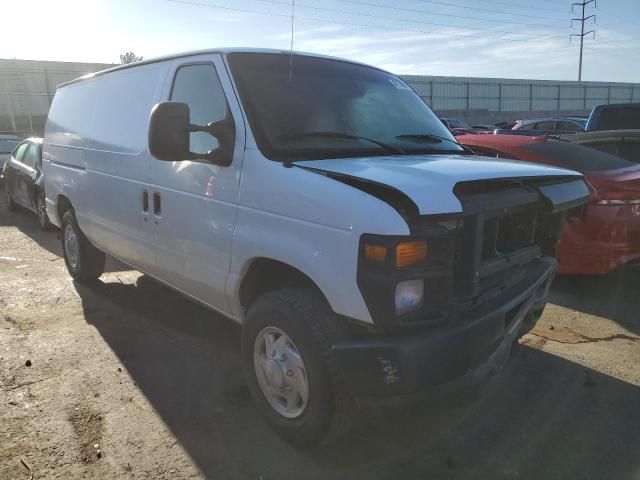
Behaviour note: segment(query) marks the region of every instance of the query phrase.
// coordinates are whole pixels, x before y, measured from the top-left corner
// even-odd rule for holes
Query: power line
[[[315,22],[360,27],[388,31],[398,31],[431,35],[450,36],[462,38],[494,39],[512,42],[530,42],[532,39],[497,37],[484,35],[460,34],[449,32],[425,31],[427,30],[410,29],[402,27],[388,27],[363,23],[351,22],[323,19],[315,17],[300,16],[296,16],[297,19]],[[260,11],[249,9],[210,4],[187,0],[166,0],[170,2],[188,5],[200,6],[223,10],[279,17],[290,19],[290,14],[286,14]],[[537,41],[538,44],[562,45],[569,46],[561,42]]]
[[[540,1],[550,3],[558,4],[558,0],[537,0]]]
[[[554,9],[546,7],[541,8],[537,6],[521,5],[517,5],[512,2],[504,2],[492,0],[475,0],[483,3],[487,3],[499,5],[509,6],[515,8],[520,8],[540,10],[548,11],[552,12],[567,13],[567,11],[558,9]]]
[[[620,58],[629,61],[629,56],[627,56],[614,52],[609,51],[611,50],[606,50],[597,48],[593,48],[589,51],[585,51],[585,56],[592,55],[612,56]]]
[[[580,3],[572,3],[572,12],[575,5],[581,7],[581,18],[572,18],[572,25],[574,21],[580,21],[581,27],[581,34],[571,34],[570,39],[575,36],[580,38],[579,62],[578,73],[578,81],[581,81],[582,73],[583,51],[584,38],[586,35],[593,34],[595,38],[595,29],[587,32],[584,31],[585,22],[589,20],[589,19],[593,19],[594,25],[596,18],[595,14],[590,15],[585,17],[585,8],[590,4],[595,2],[597,0],[584,0]]]
[[[421,13],[430,15],[450,17],[454,18],[470,20],[477,20],[485,22],[503,23],[507,22],[504,20],[500,20],[477,17],[472,17],[453,14],[441,13],[426,10],[409,8],[386,5],[358,0],[337,0],[341,2],[372,7],[376,7],[394,10],[395,11],[402,11],[414,13]],[[558,27],[552,27],[539,23],[527,23],[508,20],[509,24],[551,28],[560,28]]]
[[[498,33],[534,37],[557,38],[567,38],[563,35],[543,34],[527,34],[511,31],[497,30],[479,27],[470,27],[448,24],[430,22],[419,20],[396,18],[374,14],[348,11],[315,6],[297,3],[297,8],[305,8],[319,11],[367,17],[385,20],[391,20],[416,24],[430,25],[434,26],[476,31],[485,31],[494,33]],[[291,3],[281,0],[257,0],[261,2],[289,6]]]
[[[481,11],[490,13],[494,15],[498,14],[501,15],[508,15],[525,17],[534,18],[538,18],[552,20],[556,21],[560,20],[556,17],[542,16],[526,14],[519,13],[501,12],[496,12],[495,9],[493,10],[475,7],[462,6],[460,5],[434,0],[417,0],[422,2],[427,3],[446,6],[463,9]]]
[[[640,47],[637,45],[625,45],[625,44],[614,41],[603,39],[599,36],[598,39],[599,42],[610,44],[616,46],[623,48],[633,49],[638,51],[639,54],[640,52]]]

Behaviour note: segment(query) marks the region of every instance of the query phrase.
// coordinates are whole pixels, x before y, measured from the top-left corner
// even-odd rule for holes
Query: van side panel
[[[142,194],[148,181],[150,156],[147,147],[147,133],[149,113],[154,104],[168,68],[165,63],[156,63],[114,72],[60,88],[51,110],[45,138],[45,149],[48,153],[51,189],[46,189],[50,204],[56,201],[54,193],[64,194],[71,201],[80,227],[91,242],[100,248],[143,270],[153,273],[155,266],[155,255],[153,247],[153,233],[146,224],[142,208]]]
[[[45,182],[45,190],[47,198],[47,210],[49,217],[55,225],[59,227],[61,220],[58,216],[57,207],[57,202],[60,195],[79,200],[80,196],[77,189],[83,185],[86,174],[85,143],[89,124],[88,120],[92,111],[91,87],[89,83],[83,82],[70,85],[65,88],[58,89],[54,97],[47,119],[42,150],[43,158],[43,170]]]

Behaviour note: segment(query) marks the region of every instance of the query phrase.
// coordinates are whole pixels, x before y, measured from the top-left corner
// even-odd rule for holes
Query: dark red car
[[[581,172],[592,187],[592,192],[584,221],[568,226],[558,245],[559,273],[594,274],[604,274],[627,263],[640,260],[640,165],[615,156],[570,142],[546,138],[509,135],[462,135],[457,140],[481,155],[555,165]]]

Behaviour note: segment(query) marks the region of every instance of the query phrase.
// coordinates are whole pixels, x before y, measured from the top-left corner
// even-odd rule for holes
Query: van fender
[[[243,322],[245,310],[240,301],[240,287],[253,261],[258,258],[268,258],[285,264],[301,272],[314,282],[324,296],[335,313],[365,322],[372,323],[367,307],[357,285],[358,237],[354,232],[280,216],[270,215],[267,222],[264,213],[241,208],[234,237],[230,271],[226,284],[227,300],[233,316]]]

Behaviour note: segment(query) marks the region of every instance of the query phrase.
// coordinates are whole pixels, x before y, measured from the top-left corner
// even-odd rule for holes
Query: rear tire
[[[338,321],[325,300],[321,295],[310,289],[288,288],[268,293],[259,298],[249,307],[242,335],[242,358],[249,389],[258,409],[274,429],[289,442],[302,447],[309,447],[321,442],[327,443],[345,432],[351,427],[355,417],[355,408],[353,400],[348,394],[342,377],[330,351],[331,345],[336,341],[346,336],[345,327]],[[273,357],[269,355],[269,347],[261,348],[261,340],[267,335],[272,335],[273,346],[284,334],[286,356],[298,359],[293,361],[283,355],[283,363],[278,358],[280,352],[273,351]],[[299,386],[298,370],[302,370],[303,385],[306,385],[306,402],[301,394],[296,402],[290,402],[296,407],[288,410],[289,402],[283,398],[282,405],[278,406],[278,399],[289,394]]]
[[[49,219],[46,209],[46,197],[44,191],[40,191],[37,200],[36,204],[38,220],[40,225],[41,230],[46,231],[51,230],[52,225]]]
[[[72,278],[77,281],[83,283],[90,283],[94,282],[104,273],[106,257],[104,253],[92,245],[79,228],[74,212],[70,209],[65,212],[62,218],[61,235],[64,258],[67,269]]]
[[[13,212],[15,212],[17,208],[17,204],[12,200],[11,194],[9,190],[9,187],[5,185],[5,203],[8,211]]]

